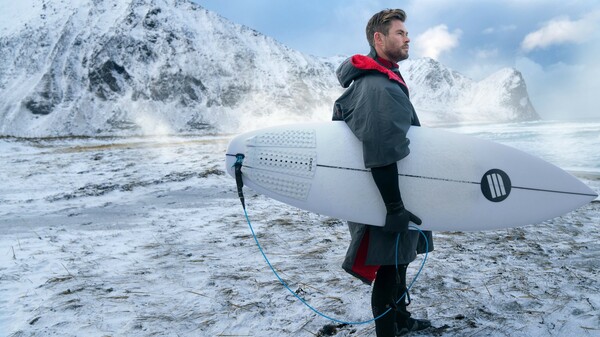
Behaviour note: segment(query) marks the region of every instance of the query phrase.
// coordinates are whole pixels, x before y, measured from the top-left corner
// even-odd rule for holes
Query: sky
[[[400,1],[376,0],[365,1],[355,0],[195,0],[198,4],[234,22],[245,25],[273,38],[289,47],[310,55],[323,56],[366,54],[368,50],[364,29],[368,20],[374,13],[386,8],[403,8],[407,13],[406,25],[411,39],[411,58],[430,57],[476,80],[480,80],[505,67],[513,67],[523,73],[530,97],[539,114],[545,119],[578,119],[589,118],[600,119],[600,105],[595,98],[600,89],[600,0],[422,0]]]

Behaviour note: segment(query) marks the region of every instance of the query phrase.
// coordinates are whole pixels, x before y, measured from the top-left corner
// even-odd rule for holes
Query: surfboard
[[[564,214],[584,205],[597,197],[596,193],[578,179],[554,165],[521,151],[498,143],[434,128],[411,127],[407,135],[410,140],[410,154],[398,162],[400,191],[406,208],[422,219],[421,229],[437,231],[474,231],[507,228],[539,223]],[[244,155],[241,171],[244,184],[256,192],[298,208],[339,219],[379,226],[384,226],[386,209],[369,170],[364,167],[362,145],[343,121],[304,123],[273,127],[247,132],[234,137],[230,142],[226,154],[226,170],[233,178],[236,155]]]

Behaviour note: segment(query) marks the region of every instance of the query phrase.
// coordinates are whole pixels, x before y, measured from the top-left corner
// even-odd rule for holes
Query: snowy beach
[[[339,325],[314,314],[284,289],[267,266],[252,237],[236,194],[234,181],[224,173],[223,160],[229,136],[153,138],[0,139],[0,156],[2,161],[0,195],[0,336],[375,336],[373,324]],[[413,302],[409,309],[418,317],[425,317],[433,321],[434,328],[418,335],[447,336],[600,336],[600,201],[595,201],[573,212],[547,222],[514,229],[483,232],[434,232],[436,249],[429,257],[411,293]],[[345,321],[370,320],[370,289],[346,273],[340,267],[350,238],[344,222],[293,208],[245,190],[249,216],[267,256],[293,290],[323,313]],[[572,172],[599,193],[600,175],[590,170],[585,173]],[[419,257],[409,270],[409,279],[415,274],[421,261]]]
[[[250,2],[195,0],[110,1],[4,0],[0,18],[0,337],[90,336],[95,337],[178,336],[302,336],[375,337],[374,324],[342,324],[324,318],[303,305],[295,295],[329,316],[345,322],[371,321],[371,289],[340,268],[351,238],[345,222],[295,208],[245,189],[247,211],[257,237],[253,236],[237,196],[235,181],[225,173],[225,150],[234,133],[285,123],[330,120],[333,102],[344,92],[335,70],[348,56],[369,51],[364,26],[375,11],[399,5],[394,1]],[[509,145],[539,157],[575,175],[600,194],[600,116],[593,92],[598,90],[600,7],[596,2],[468,2],[434,2],[410,1],[399,4],[409,13],[410,39],[403,28],[403,51],[411,39],[410,58],[400,64],[403,79],[410,88],[410,99],[424,126],[437,127]],[[431,320],[434,327],[413,336],[600,337],[600,198],[558,218],[519,228],[480,232],[435,232],[435,250],[425,259],[422,255],[408,268],[409,281],[425,265],[411,292],[413,316]],[[494,170],[487,170],[488,186],[499,187],[501,198],[509,195]],[[255,238],[290,289],[285,289],[264,260]],[[445,151],[460,159],[473,155]],[[454,206],[459,216],[470,211]],[[538,200],[537,205],[558,209]],[[547,181],[549,176],[530,170]],[[547,192],[542,186],[527,189]]]

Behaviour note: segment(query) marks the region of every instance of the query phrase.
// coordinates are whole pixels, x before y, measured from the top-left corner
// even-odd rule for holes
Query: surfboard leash
[[[243,192],[243,182],[241,168],[243,163],[243,159],[246,157],[242,154],[236,154],[236,161],[234,164],[236,184],[237,186],[238,196],[242,204],[243,209],[246,210],[245,202]]]
[[[297,292],[293,291],[288,285],[280,276],[266,255],[258,240],[248,215],[243,194],[243,184],[242,171],[243,161],[245,157],[243,154],[236,154],[236,161],[233,166],[234,167],[238,196],[242,204],[245,217],[254,240],[259,250],[267,264],[280,283],[296,298],[313,312],[322,317],[334,322],[347,325],[359,325],[371,323],[389,313],[392,309],[391,307],[378,316],[368,320],[363,321],[353,322],[337,319],[329,316],[321,312],[309,304],[306,300],[299,296]],[[427,237],[421,229],[411,224],[409,227],[418,231],[424,237],[426,245],[425,255],[419,269],[404,293],[396,302],[397,304],[406,297],[410,290],[413,286],[420,274],[424,266],[428,256],[428,245],[429,245]],[[396,240],[396,245],[395,260],[396,270],[398,270],[398,249],[400,234],[398,234]]]

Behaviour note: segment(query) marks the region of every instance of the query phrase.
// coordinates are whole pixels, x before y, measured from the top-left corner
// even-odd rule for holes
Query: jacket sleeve
[[[352,105],[344,114],[344,119],[352,131],[363,144],[363,154],[365,166],[368,168],[389,165],[409,155],[409,140],[406,136],[411,123],[414,110],[408,98],[396,84],[391,83],[385,78],[381,76],[367,76],[357,80],[363,83],[357,83],[353,96]]]

